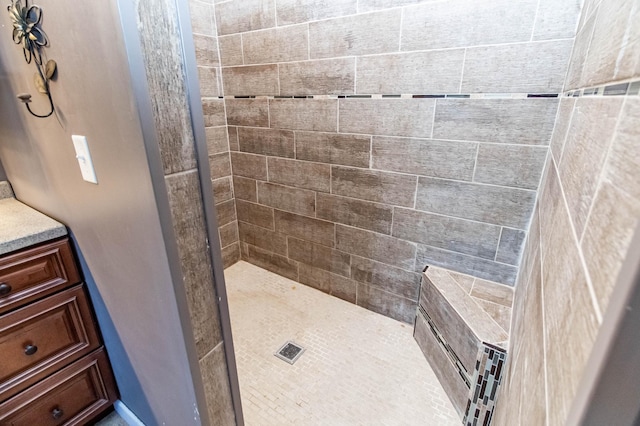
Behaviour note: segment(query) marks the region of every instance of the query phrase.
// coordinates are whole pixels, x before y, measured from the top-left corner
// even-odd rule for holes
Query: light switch
[[[72,135],[72,138],[76,154],[76,158],[78,161],[83,179],[86,181],[96,184],[98,183],[88,146],[86,137],[79,135]]]

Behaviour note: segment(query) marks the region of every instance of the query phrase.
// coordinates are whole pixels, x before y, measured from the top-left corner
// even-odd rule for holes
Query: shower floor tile
[[[277,425],[435,425],[460,425],[461,421],[412,337],[412,327],[354,305],[241,261],[225,270],[234,341],[245,421],[248,426]],[[286,341],[292,341],[307,349],[292,366],[273,355]]]

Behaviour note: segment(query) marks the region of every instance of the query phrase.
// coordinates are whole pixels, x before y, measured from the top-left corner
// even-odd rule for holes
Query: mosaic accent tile
[[[503,372],[507,357],[507,353],[503,350],[494,346],[485,343],[479,352],[475,370],[473,384],[464,419],[463,424],[469,426],[481,425],[486,426],[490,424],[494,411],[496,395],[501,382]]]

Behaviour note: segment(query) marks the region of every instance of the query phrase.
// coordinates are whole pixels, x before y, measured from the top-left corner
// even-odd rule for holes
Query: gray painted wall
[[[44,10],[44,30],[52,43],[46,54],[58,62],[58,78],[50,85],[60,116],[60,124],[55,118],[39,119],[30,116],[14,97],[15,93],[30,92],[34,97],[33,110],[42,111],[44,96],[36,93],[32,82],[35,66],[25,64],[20,46],[14,46],[8,34],[0,39],[0,156],[18,199],[66,224],[71,229],[124,403],[146,424],[198,424],[197,403],[187,351],[193,343],[191,337],[186,338],[181,325],[158,208],[154,193],[146,151],[133,93],[116,1],[82,2],[42,0],[39,4]],[[99,183],[95,185],[82,181],[71,140],[72,133],[87,136]],[[7,14],[1,13],[0,23],[5,29],[10,25]]]

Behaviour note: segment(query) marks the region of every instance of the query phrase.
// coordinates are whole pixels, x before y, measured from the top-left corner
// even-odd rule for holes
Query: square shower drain
[[[287,341],[274,355],[277,357],[289,363],[290,364],[294,364],[302,354],[306,350],[299,345],[291,341]]]

